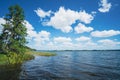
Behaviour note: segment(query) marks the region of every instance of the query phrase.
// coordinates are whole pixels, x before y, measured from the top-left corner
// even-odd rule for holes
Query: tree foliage
[[[24,53],[25,49],[26,40],[25,38],[27,35],[26,30],[27,30],[25,26],[23,25],[24,21],[24,14],[23,10],[20,6],[16,5],[14,6],[10,6],[9,9],[9,13],[7,14],[6,15],[4,18],[6,22],[6,23],[1,25],[4,27],[1,35],[0,36],[0,48],[2,51],[3,52],[6,54],[11,53],[18,53],[16,54]]]

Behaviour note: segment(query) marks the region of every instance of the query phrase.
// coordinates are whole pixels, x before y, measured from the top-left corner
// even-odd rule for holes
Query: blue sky
[[[3,18],[8,11],[8,7],[12,5],[18,4],[19,5],[24,9],[25,17],[25,22],[24,20],[26,26],[28,35],[26,38],[28,42],[27,46],[40,50],[79,50],[108,49],[120,49],[120,14],[120,1],[118,0],[96,0],[92,1],[86,0],[28,0],[11,0],[13,1],[7,0],[0,0],[0,34],[3,28],[1,24],[5,23],[4,19]]]

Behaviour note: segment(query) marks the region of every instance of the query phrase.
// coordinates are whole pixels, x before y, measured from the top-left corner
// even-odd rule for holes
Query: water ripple
[[[25,79],[32,80],[119,80],[120,78],[120,53],[119,55],[120,51],[60,51],[62,52],[58,51],[60,52],[55,52],[59,55],[52,57],[44,57],[36,56],[34,60],[29,61],[23,64],[22,69],[22,71],[20,77],[21,80],[27,80]]]

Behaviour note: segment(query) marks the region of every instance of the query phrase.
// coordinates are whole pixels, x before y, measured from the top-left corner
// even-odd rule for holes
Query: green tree
[[[13,53],[20,54],[25,52],[25,48],[26,40],[25,38],[27,35],[26,29],[27,30],[25,26],[23,25],[24,21],[24,14],[23,10],[20,6],[16,5],[14,6],[10,6],[9,9],[9,13],[7,14],[6,15],[4,18],[6,22],[7,23],[3,24],[3,28],[4,27],[1,35],[0,36],[0,49],[1,49],[3,53],[7,54],[9,53]]]

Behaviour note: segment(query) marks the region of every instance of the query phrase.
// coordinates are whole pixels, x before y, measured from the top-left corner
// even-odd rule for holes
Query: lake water
[[[21,71],[19,75],[19,79],[22,80],[120,80],[120,51],[57,51],[54,53],[57,53],[57,56],[47,57],[39,56],[35,56],[35,59],[33,60],[28,61],[24,63],[21,67]]]

